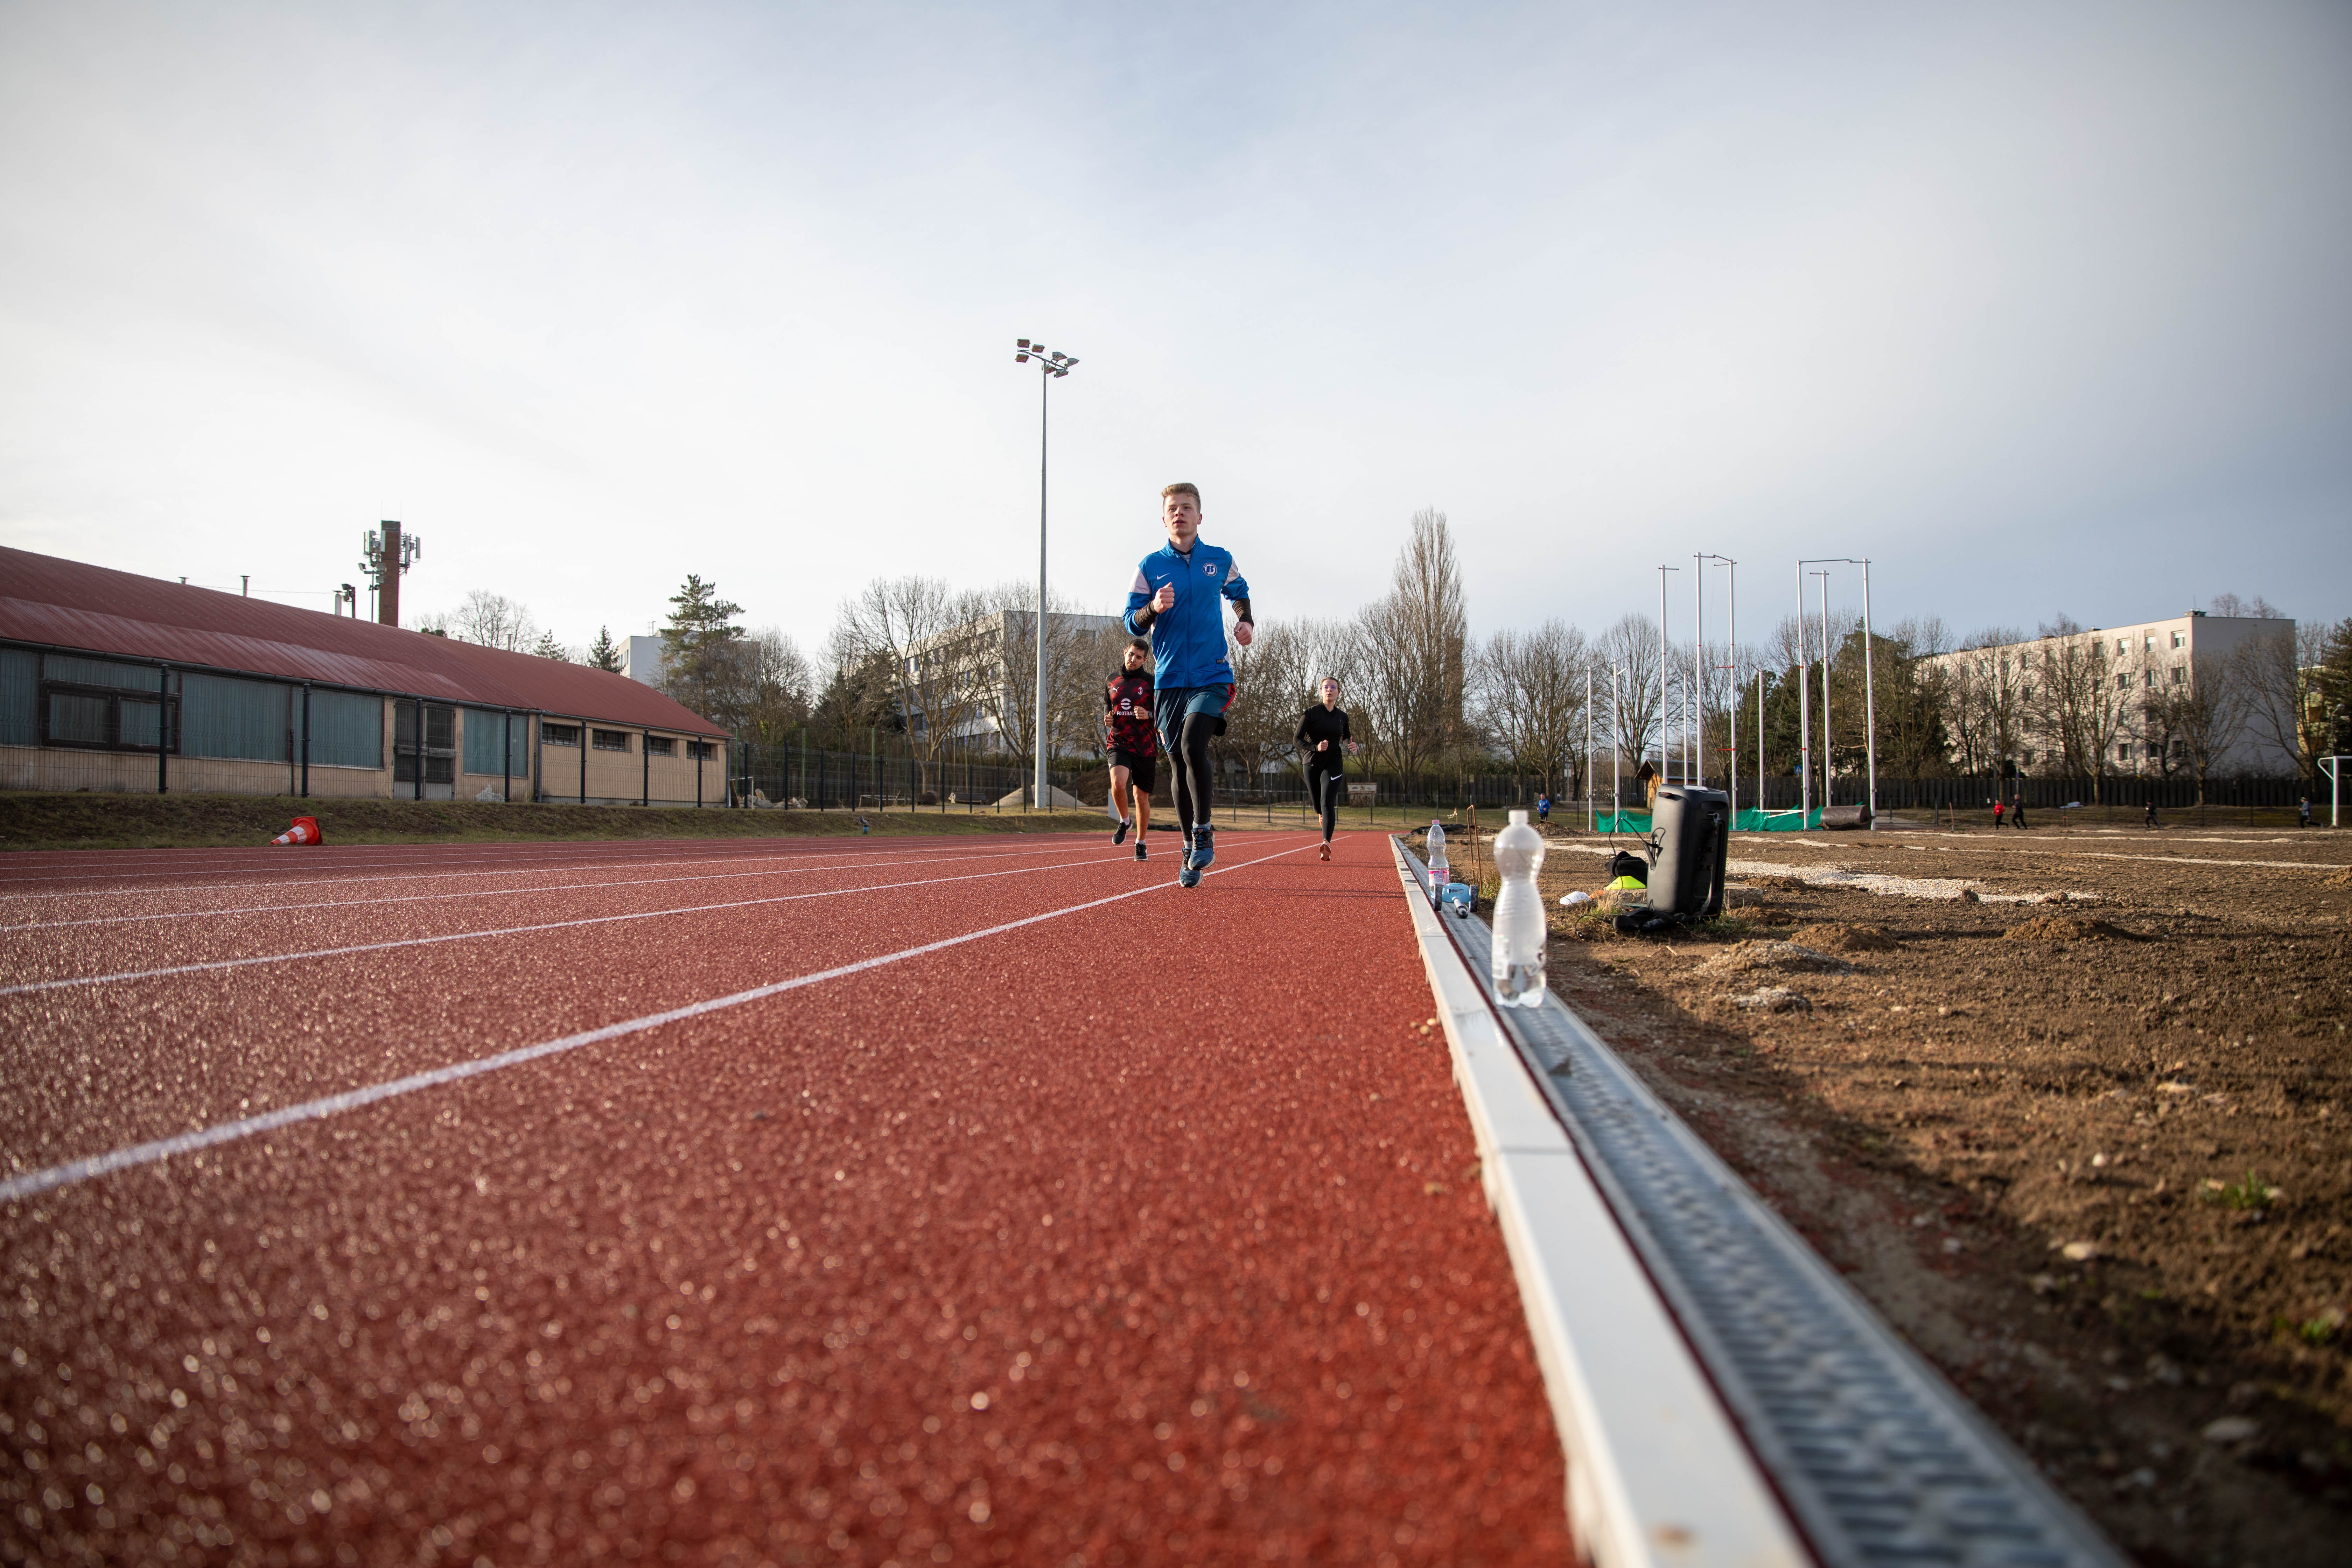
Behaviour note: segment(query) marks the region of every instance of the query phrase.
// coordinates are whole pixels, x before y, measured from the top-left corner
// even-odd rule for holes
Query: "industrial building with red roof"
[[[566,801],[593,804],[726,805],[727,732],[653,688],[614,672],[0,547],[0,788]]]

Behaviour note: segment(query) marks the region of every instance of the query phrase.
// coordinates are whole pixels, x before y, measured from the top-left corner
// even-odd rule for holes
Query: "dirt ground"
[[[1543,878],[1553,916],[1553,986],[2137,1560],[2148,1564],[2352,1564],[2352,832],[2059,827],[1952,833],[1885,825],[1878,833],[1738,836],[1730,879],[1749,900],[1711,928],[1663,940],[1630,938],[1558,906],[1559,893],[1601,886],[1598,840],[1554,836]]]

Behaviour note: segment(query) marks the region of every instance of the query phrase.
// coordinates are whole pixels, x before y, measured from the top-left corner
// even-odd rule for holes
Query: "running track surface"
[[[1177,889],[1172,839],[1144,867],[1098,837],[434,847],[8,856],[0,871],[0,1562],[408,1563],[1562,1562],[1562,1465],[1505,1253],[1481,1197],[1473,1147],[1382,837],[1344,837],[1325,866],[1306,834],[1228,831],[1202,888]]]

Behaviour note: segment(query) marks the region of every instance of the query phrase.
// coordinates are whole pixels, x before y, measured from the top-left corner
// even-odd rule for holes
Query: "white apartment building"
[[[2065,727],[2074,728],[2076,754],[2086,763],[2084,734],[2095,735],[2104,772],[2128,776],[2187,772],[2187,740],[2166,716],[2203,680],[2221,681],[2246,645],[2260,637],[2294,637],[2295,622],[2287,619],[2214,616],[2193,611],[2173,617],[1954,652],[1926,660],[1949,682],[1950,755],[1965,771],[1989,772],[2005,756],[2030,771],[2053,771],[2065,763]],[[2295,771],[2296,762],[2272,741],[2259,722],[2236,724],[2207,769],[2213,776],[2286,774]]]
[[[1003,609],[919,644],[909,656],[910,725],[923,732],[936,718],[956,744],[988,751],[1012,750],[1005,731],[1025,730],[1035,682],[1035,613]],[[1070,725],[1079,722],[1090,736],[1097,714],[1080,716],[1066,711],[1081,689],[1099,705],[1099,681],[1108,674],[1113,658],[1103,651],[1106,639],[1123,639],[1126,635],[1119,616],[1052,612],[1047,616],[1046,656],[1049,712],[1055,715],[1052,737],[1058,745],[1074,744]]]
[[[662,637],[656,635],[629,635],[621,650],[622,660],[621,674],[646,685],[659,688],[667,678],[667,661]]]

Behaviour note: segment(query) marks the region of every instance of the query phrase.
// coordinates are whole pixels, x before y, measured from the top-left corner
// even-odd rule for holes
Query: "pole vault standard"
[[[1821,579],[1821,678],[1823,698],[1822,717],[1823,805],[1825,810],[1833,805],[1833,747],[1831,717],[1831,677],[1833,656],[1830,634],[1827,603],[1828,572],[1811,574]]]
[[[1661,564],[1660,658],[1659,673],[1660,687],[1658,717],[1659,733],[1659,783],[1665,784],[1669,759],[1666,730],[1668,709],[1667,697],[1671,667],[1667,626],[1667,574],[1679,568]]]
[[[1695,583],[1700,591],[1694,603],[1699,613],[1694,661],[1697,781],[1704,784],[1704,641],[1703,585],[1705,566],[1710,562],[1724,563],[1728,570],[1728,613],[1726,669],[1730,672],[1731,714],[1727,749],[1728,795],[1732,819],[1736,823],[1738,749],[1736,734],[1737,681],[1736,584],[1736,560],[1709,552],[1695,554]]]
[[[1870,558],[1812,558],[1800,563],[1800,570],[1808,565],[1857,564],[1863,568],[1864,583],[1863,629],[1864,633],[1866,800],[1872,832],[1876,830],[1875,771],[1874,642],[1871,614]],[[1827,572],[1812,574],[1822,578],[1822,606],[1823,664],[1824,805],[1829,802],[1829,668],[1827,595]],[[1801,637],[1803,614],[1801,578],[1799,613]]]
[[[1795,621],[1797,662],[1795,673],[1800,700],[1800,767],[1801,782],[1800,828],[1805,827],[1811,814],[1811,765],[1810,709],[1808,693],[1809,671],[1802,595],[1805,563],[1801,559],[1798,564],[1798,597]]]

